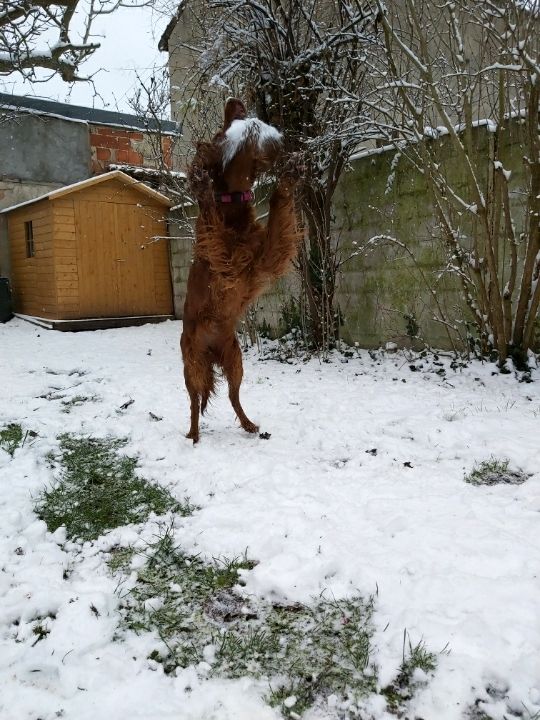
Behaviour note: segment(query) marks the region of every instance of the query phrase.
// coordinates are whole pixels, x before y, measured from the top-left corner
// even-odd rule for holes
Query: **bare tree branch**
[[[436,4],[427,0],[377,0],[383,28],[386,64],[381,67],[381,87],[392,95],[400,112],[394,116],[394,125],[400,125],[399,146],[404,156],[412,159],[424,176],[448,255],[448,265],[461,283],[463,295],[475,321],[484,349],[495,349],[501,364],[510,356],[518,366],[527,366],[527,351],[531,348],[540,299],[538,279],[540,250],[540,141],[538,133],[540,45],[539,13],[519,0],[442,0]],[[453,174],[441,159],[441,141],[450,145],[455,161]],[[519,194],[506,164],[521,162]],[[486,128],[487,149],[478,143],[480,128]],[[519,149],[510,156],[510,142]]]
[[[92,26],[97,17],[113,12],[120,7],[137,7],[148,4],[149,0],[140,2],[123,3],[118,0],[91,0],[89,7],[81,0],[1,0],[0,13],[0,76],[18,73],[31,79],[35,78],[35,71],[40,68],[57,73],[67,82],[89,80],[79,75],[79,66],[100,47],[100,43],[92,41]],[[71,27],[76,24],[81,28],[77,32]]]
[[[298,152],[303,155],[306,172],[301,198],[308,238],[306,250],[301,263],[303,282],[309,305],[313,341],[324,349],[334,342],[337,329],[334,296],[339,265],[339,239],[332,237],[332,201],[337,184],[353,153],[374,134],[368,103],[363,102],[369,91],[367,82],[374,51],[378,44],[375,5],[368,0],[242,0],[203,0],[192,13],[195,34],[182,47],[193,55],[193,65],[186,73],[184,105],[188,121],[193,106],[196,110],[209,104],[208,97],[221,92],[234,93],[245,98],[259,117],[284,131],[287,152]]]

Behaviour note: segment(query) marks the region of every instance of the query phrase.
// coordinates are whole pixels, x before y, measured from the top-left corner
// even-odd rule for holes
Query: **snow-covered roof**
[[[125,184],[133,187],[142,193],[168,207],[170,207],[172,203],[165,195],[149,187],[142,182],[137,180],[118,170],[108,172],[59,188],[40,196],[9,207],[0,211],[0,214],[4,214],[20,208],[46,199],[53,200],[73,192],[114,179],[118,180]]]
[[[175,13],[169,22],[159,41],[158,46],[159,51],[169,51],[169,40],[175,27],[183,12],[186,6],[187,0],[180,0],[177,9]]]
[[[165,174],[161,170],[142,166],[122,163],[110,163],[108,166],[109,170],[119,170],[133,177],[152,177],[161,178]],[[176,180],[185,180],[187,176],[186,172],[168,170],[165,175]]]
[[[157,121],[130,114],[58,102],[50,99],[16,95],[0,92],[0,108],[15,112],[19,112],[57,118],[73,122],[83,122],[95,125],[102,125],[140,131],[155,132],[159,131],[164,134],[178,134],[180,130],[178,123],[168,120],[161,120]]]

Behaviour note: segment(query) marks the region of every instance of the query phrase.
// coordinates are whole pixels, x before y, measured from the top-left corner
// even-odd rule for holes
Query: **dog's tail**
[[[200,405],[201,414],[204,415],[209,401],[211,397],[215,392],[215,371],[212,367],[206,377],[204,387],[200,396],[201,400],[201,407]]]
[[[206,353],[199,353],[194,351],[193,344],[189,335],[183,332],[181,338],[181,347],[184,366],[184,376],[187,389],[193,404],[195,397],[200,405],[200,409],[203,414],[211,396],[215,391],[216,380],[215,379],[215,371],[211,357]]]

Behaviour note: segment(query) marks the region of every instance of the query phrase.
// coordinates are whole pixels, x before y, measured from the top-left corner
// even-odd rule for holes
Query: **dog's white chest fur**
[[[282,138],[282,134],[275,128],[256,118],[248,118],[234,120],[226,132],[222,147],[223,167],[224,169],[242,148],[248,144],[255,147],[258,152],[264,153],[266,148],[270,145],[277,145],[281,144]]]

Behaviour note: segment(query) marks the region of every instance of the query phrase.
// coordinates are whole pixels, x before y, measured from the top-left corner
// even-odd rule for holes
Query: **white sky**
[[[18,74],[0,78],[0,91],[22,95],[32,95],[80,105],[130,112],[128,100],[133,95],[138,83],[137,72],[143,80],[148,80],[155,68],[161,68],[166,62],[168,54],[159,52],[157,48],[158,41],[170,18],[169,11],[148,7],[136,8],[119,8],[114,14],[101,16],[94,25],[95,40],[102,45],[81,68],[80,75],[93,75],[93,83],[76,83],[71,87],[56,76],[48,80],[33,83],[24,82]],[[40,75],[45,78],[49,76],[48,72]]]

